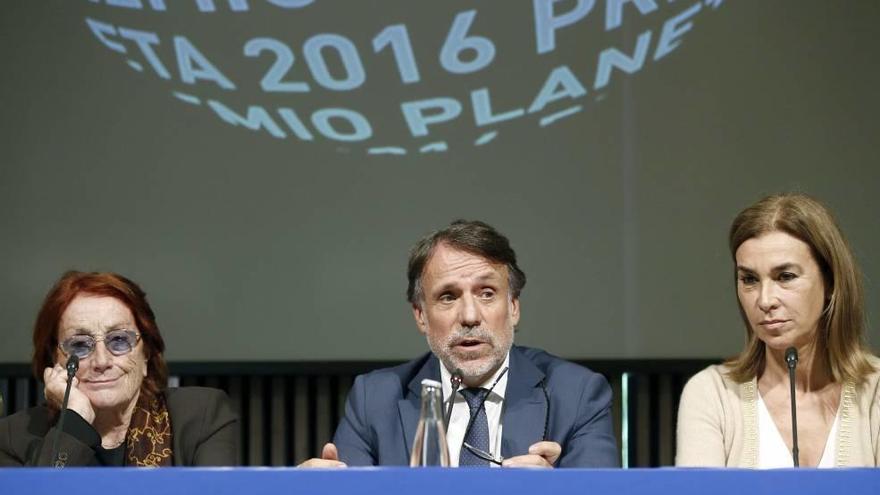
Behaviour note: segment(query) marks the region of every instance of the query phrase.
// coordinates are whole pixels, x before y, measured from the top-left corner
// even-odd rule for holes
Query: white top
[[[465,399],[460,392],[456,393],[454,398],[450,397],[452,388],[451,383],[451,374],[441,361],[440,365],[443,396],[445,398],[442,411],[445,416],[449,400],[455,399],[447,433],[447,442],[449,449],[451,466],[457,467],[466,428],[470,418],[470,410]],[[496,458],[500,457],[502,434],[502,426],[501,421],[503,402],[509,373],[509,369],[495,386],[487,398],[484,406],[488,421],[490,442],[489,453]],[[502,371],[509,366],[509,353],[494,375],[478,386],[489,389]],[[497,467],[495,463],[490,463],[490,467]],[[466,388],[463,383],[459,390]]]
[[[789,468],[793,467],[792,453],[788,448],[777,428],[772,417],[761,396],[758,393],[757,404],[758,426],[758,448],[757,469]],[[839,408],[828,436],[818,468],[834,468],[835,464],[837,441],[837,436],[840,419],[840,412]]]

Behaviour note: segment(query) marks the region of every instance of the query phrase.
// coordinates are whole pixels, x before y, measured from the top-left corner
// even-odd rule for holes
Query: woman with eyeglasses
[[[0,466],[186,466],[235,465],[238,461],[238,420],[223,391],[199,387],[167,388],[167,368],[163,357],[164,343],[144,292],[133,282],[117,274],[68,272],[50,290],[38,314],[33,334],[34,352],[32,364],[35,375],[44,380],[47,405],[29,409],[0,420]],[[73,378],[62,428],[57,428],[68,377],[67,364],[74,360],[71,356],[78,358],[79,366]]]
[[[680,400],[676,465],[756,468],[877,466],[880,461],[880,361],[868,349],[864,341],[864,315],[860,273],[851,250],[829,211],[817,201],[802,194],[780,194],[766,197],[739,213],[729,231],[729,245],[734,263],[736,292],[745,329],[746,344],[742,352],[722,365],[711,366],[695,375],[686,385]],[[796,404],[797,429],[792,428],[792,394]]]

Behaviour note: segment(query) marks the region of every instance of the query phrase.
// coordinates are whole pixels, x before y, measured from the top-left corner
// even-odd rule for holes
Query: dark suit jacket
[[[537,349],[513,346],[510,352],[508,379],[502,415],[503,430],[501,454],[504,458],[527,454],[529,445],[542,440],[548,405],[541,386],[544,380],[550,399],[547,439],[560,443],[563,453],[557,463],[557,467],[617,467],[619,462],[610,413],[612,391],[603,376]],[[411,446],[419,419],[421,380],[427,378],[440,380],[440,362],[432,353],[396,367],[379,370],[357,377],[348,398],[344,417],[337,428],[334,438],[341,460],[350,465],[408,465]]]
[[[232,410],[225,392],[214,389],[197,387],[169,388],[166,395],[172,430],[173,465],[178,466],[230,466],[238,464],[238,417]],[[56,429],[49,421],[49,409],[44,406],[38,406],[0,419],[0,466],[52,466],[51,449]],[[66,466],[99,466],[93,447],[62,430],[59,441],[59,457],[63,459]]]

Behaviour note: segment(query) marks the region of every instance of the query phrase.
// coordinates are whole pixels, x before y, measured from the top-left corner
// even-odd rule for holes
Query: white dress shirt
[[[447,432],[447,442],[449,449],[451,466],[458,467],[460,452],[464,439],[465,431],[470,418],[470,410],[466,401],[459,391],[452,397],[450,397],[452,389],[451,382],[451,374],[441,360],[440,365],[442,390],[444,399],[443,414],[445,415],[450,400],[455,400]],[[489,429],[489,453],[496,458],[500,457],[502,434],[501,417],[509,370],[498,382],[486,399],[484,407],[486,413]],[[496,380],[501,372],[509,367],[509,352],[503,363],[493,375],[479,386],[488,390]],[[458,391],[468,387],[462,383]],[[489,464],[493,467],[498,467],[493,463]]]

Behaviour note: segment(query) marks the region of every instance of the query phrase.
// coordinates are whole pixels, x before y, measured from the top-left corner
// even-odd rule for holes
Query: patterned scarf
[[[172,428],[169,414],[163,394],[160,393],[157,397],[150,399],[141,394],[132,416],[127,436],[126,455],[126,465],[142,467],[172,467],[173,456],[172,447]]]

